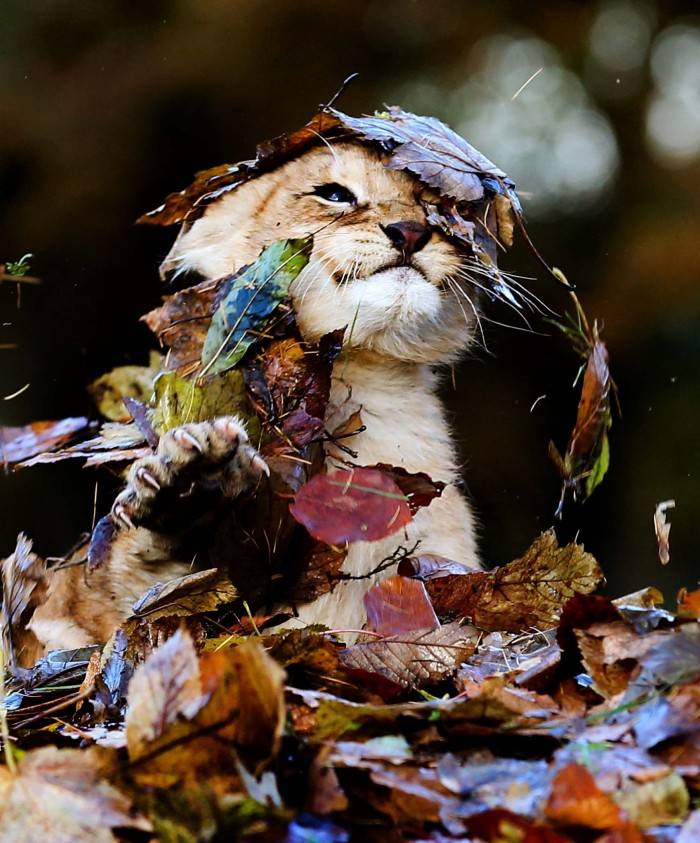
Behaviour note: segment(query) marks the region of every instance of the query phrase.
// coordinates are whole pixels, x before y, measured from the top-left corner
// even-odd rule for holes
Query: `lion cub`
[[[201,218],[183,228],[160,270],[169,277],[195,273],[209,280],[225,276],[254,261],[262,248],[279,239],[313,236],[313,253],[291,289],[297,321],[305,340],[314,341],[335,329],[346,328],[344,349],[334,368],[329,412],[350,396],[360,405],[365,430],[352,439],[358,465],[388,463],[447,483],[443,495],[419,511],[407,528],[380,541],[352,544],[342,570],[354,578],[340,581],[331,592],[296,608],[296,624],[321,623],[333,629],[360,629],[366,621],[362,596],[379,574],[371,573],[401,545],[478,567],[473,515],[458,488],[459,465],[449,425],[437,394],[438,378],[435,367],[455,360],[474,342],[477,318],[466,276],[466,256],[445,235],[428,227],[423,203],[437,198],[409,173],[385,168],[388,159],[367,145],[345,141],[317,146],[270,172],[256,177],[210,204]],[[137,462],[130,471],[127,488],[118,496],[113,512],[123,523],[108,571],[98,571],[84,603],[82,580],[74,576],[70,588],[56,577],[53,596],[32,621],[37,636],[51,647],[105,638],[130,609],[135,597],[149,585],[191,571],[188,563],[174,561],[168,537],[139,525],[183,471],[225,465],[230,498],[267,469],[248,442],[245,427],[235,418],[225,418],[176,429],[162,438],[156,455]],[[104,612],[94,612],[104,592]],[[330,454],[325,461],[330,471],[336,466]]]

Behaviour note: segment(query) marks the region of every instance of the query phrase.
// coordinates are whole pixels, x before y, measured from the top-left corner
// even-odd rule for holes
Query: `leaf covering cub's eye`
[[[327,201],[342,204],[357,204],[357,197],[348,188],[336,183],[327,184],[315,186],[312,192],[315,195]]]

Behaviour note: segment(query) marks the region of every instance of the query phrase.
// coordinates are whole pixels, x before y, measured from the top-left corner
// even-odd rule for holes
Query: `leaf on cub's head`
[[[377,469],[359,468],[348,470],[339,470],[326,475],[317,475],[302,486],[290,507],[290,512],[299,523],[303,524],[314,538],[332,545],[338,545],[353,541],[373,541],[394,533],[411,521],[411,513],[407,500],[395,482],[383,472]]]
[[[311,253],[312,239],[276,241],[263,250],[256,261],[238,272],[225,284],[225,293],[213,315],[202,349],[202,374],[213,374],[223,372],[236,365],[250,347],[263,333],[268,319],[283,299],[288,296],[291,283],[306,265]]]
[[[169,195],[163,205],[140,218],[138,222],[166,225],[198,219],[209,204],[214,203],[249,180],[275,169],[315,145],[352,140],[377,148],[387,157],[386,168],[409,172],[434,192],[433,198],[425,204],[428,223],[455,239],[472,255],[491,295],[517,305],[519,299],[497,268],[498,250],[512,245],[515,218],[523,231],[520,205],[513,181],[484,155],[437,118],[413,114],[395,106],[374,116],[353,117],[328,106],[319,111],[300,131],[283,135],[258,145],[254,160],[235,165],[226,165],[198,173],[193,183],[185,190]]]

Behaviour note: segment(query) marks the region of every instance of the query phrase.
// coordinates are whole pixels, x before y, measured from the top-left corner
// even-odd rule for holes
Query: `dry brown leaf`
[[[195,573],[157,584],[144,593],[134,605],[133,610],[134,616],[140,618],[148,617],[151,621],[170,616],[181,616],[214,611],[223,604],[234,602],[238,592],[224,572],[215,568]]]
[[[137,760],[150,752],[153,745],[179,717],[190,718],[202,707],[205,700],[196,652],[191,638],[186,632],[178,631],[159,648],[152,653],[136,671],[129,685],[128,694],[129,705],[125,718],[127,743],[130,759]]]
[[[470,618],[473,624],[484,629],[517,632],[530,627],[545,629],[555,626],[565,603],[577,593],[588,594],[603,580],[603,574],[595,559],[579,545],[572,544],[559,548],[554,532],[550,530],[542,534],[533,544],[523,557],[492,572],[475,572],[460,576],[446,576],[428,581],[427,588],[438,615]]]
[[[678,595],[678,611],[680,615],[692,617],[696,618],[700,617],[700,588],[690,593],[685,589],[681,589]]]
[[[43,650],[33,631],[27,628],[27,623],[36,609],[43,604],[46,598],[49,580],[45,561],[31,551],[32,543],[24,534],[20,533],[13,553],[2,562],[2,603],[0,619],[2,626],[2,643],[11,668],[15,671],[19,660],[24,664],[32,664]]]
[[[44,747],[30,752],[19,762],[18,775],[12,776],[5,767],[0,767],[0,826],[3,843],[114,843],[117,839],[112,830],[116,828],[151,831],[150,823],[135,812],[131,800],[109,783],[109,777],[116,772],[113,752],[94,747],[82,750]]]
[[[437,629],[420,630],[350,647],[341,654],[341,659],[346,666],[378,673],[400,684],[411,687],[419,687],[452,675],[457,668],[476,648],[477,634],[456,624],[450,624]]]
[[[595,690],[605,698],[611,697],[627,689],[631,677],[637,666],[635,662],[651,649],[659,646],[671,633],[667,631],[657,631],[641,636],[622,621],[592,624],[587,630],[574,630],[582,660],[587,672],[593,681]]]

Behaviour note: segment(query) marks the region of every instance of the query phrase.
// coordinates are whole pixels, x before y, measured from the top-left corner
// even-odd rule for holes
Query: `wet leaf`
[[[356,469],[335,471],[329,474],[315,476],[300,489],[290,507],[290,512],[297,521],[305,526],[311,535],[318,540],[335,546],[350,541],[371,541],[382,538],[397,531],[411,520],[411,513],[406,499],[394,481],[378,469]]]
[[[70,441],[89,430],[90,424],[87,418],[81,417],[74,417],[56,421],[47,421],[35,422],[24,427],[0,427],[0,464],[6,465],[23,461],[66,445]]]
[[[559,548],[554,531],[548,531],[540,536],[522,558],[492,572],[475,572],[460,576],[447,576],[427,581],[427,588],[438,616],[469,617],[475,625],[485,629],[496,629],[517,632],[530,627],[545,629],[556,625],[564,605],[575,593],[590,593],[603,579],[602,573],[594,558],[579,545],[572,544]]]
[[[370,587],[363,598],[367,613],[369,629],[386,636],[401,635],[407,632],[440,627],[439,621],[431,603],[424,585],[420,581],[400,576],[393,576]]]
[[[312,240],[284,240],[276,242],[264,249],[256,261],[236,274],[226,286],[225,293],[214,314],[203,345],[202,356],[203,373],[215,374],[223,372],[236,365],[264,330],[267,320],[278,305],[288,295],[290,285],[307,263],[311,252]]]

